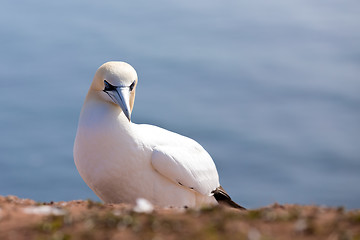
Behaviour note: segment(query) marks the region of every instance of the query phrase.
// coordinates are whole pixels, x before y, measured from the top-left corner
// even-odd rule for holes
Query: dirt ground
[[[155,209],[150,213],[141,213],[134,211],[134,206],[126,204],[104,204],[87,200],[83,201],[57,202],[44,203],[26,199],[20,199],[14,196],[0,197],[0,240],[12,239],[16,240],[31,239],[40,240],[44,239],[59,240],[82,239],[151,239],[155,240],[168,239],[204,239],[208,240],[227,239],[269,240],[274,239],[324,239],[333,240],[360,239],[360,210],[347,211],[343,208],[331,208],[315,206],[285,205],[274,204],[263,208],[242,211],[219,206],[215,207],[204,207],[200,209]]]

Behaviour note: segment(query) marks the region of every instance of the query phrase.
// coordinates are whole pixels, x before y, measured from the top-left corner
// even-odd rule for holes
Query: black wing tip
[[[226,204],[231,207],[234,208],[242,210],[246,210],[246,208],[245,208],[240,205],[236,203],[230,199],[231,200],[226,201]]]
[[[213,194],[213,195],[219,204],[225,205],[230,207],[242,210],[246,210],[247,209],[243,207],[233,201],[232,200],[231,198],[221,186],[217,188],[212,192]]]

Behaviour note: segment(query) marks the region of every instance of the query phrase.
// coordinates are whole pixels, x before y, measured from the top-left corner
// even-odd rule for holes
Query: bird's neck
[[[131,126],[131,122],[129,122],[125,115],[122,111],[120,107],[115,104],[110,103],[112,102],[107,102],[102,99],[96,94],[88,94],[85,101],[82,111],[81,110],[80,120],[91,125],[98,126],[101,121],[102,126],[107,126],[112,129],[115,125],[118,128],[122,128],[125,130],[130,130]]]

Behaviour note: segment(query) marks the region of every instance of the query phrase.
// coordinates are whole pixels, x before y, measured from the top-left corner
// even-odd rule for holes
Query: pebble
[[[27,207],[23,209],[23,212],[28,214],[45,215],[57,215],[55,216],[65,215],[66,212],[63,210],[59,208],[53,207],[46,205],[45,206]]]
[[[136,206],[132,209],[136,212],[141,213],[149,213],[153,212],[154,208],[154,207],[151,202],[146,199],[142,198],[138,198],[136,201]]]

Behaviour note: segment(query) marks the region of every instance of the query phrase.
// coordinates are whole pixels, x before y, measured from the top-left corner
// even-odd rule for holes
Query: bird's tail
[[[220,186],[219,187],[215,189],[212,193],[213,193],[215,198],[219,204],[221,204],[226,205],[230,207],[239,209],[244,210],[246,210],[247,209],[243,207],[234,202],[224,189]]]

